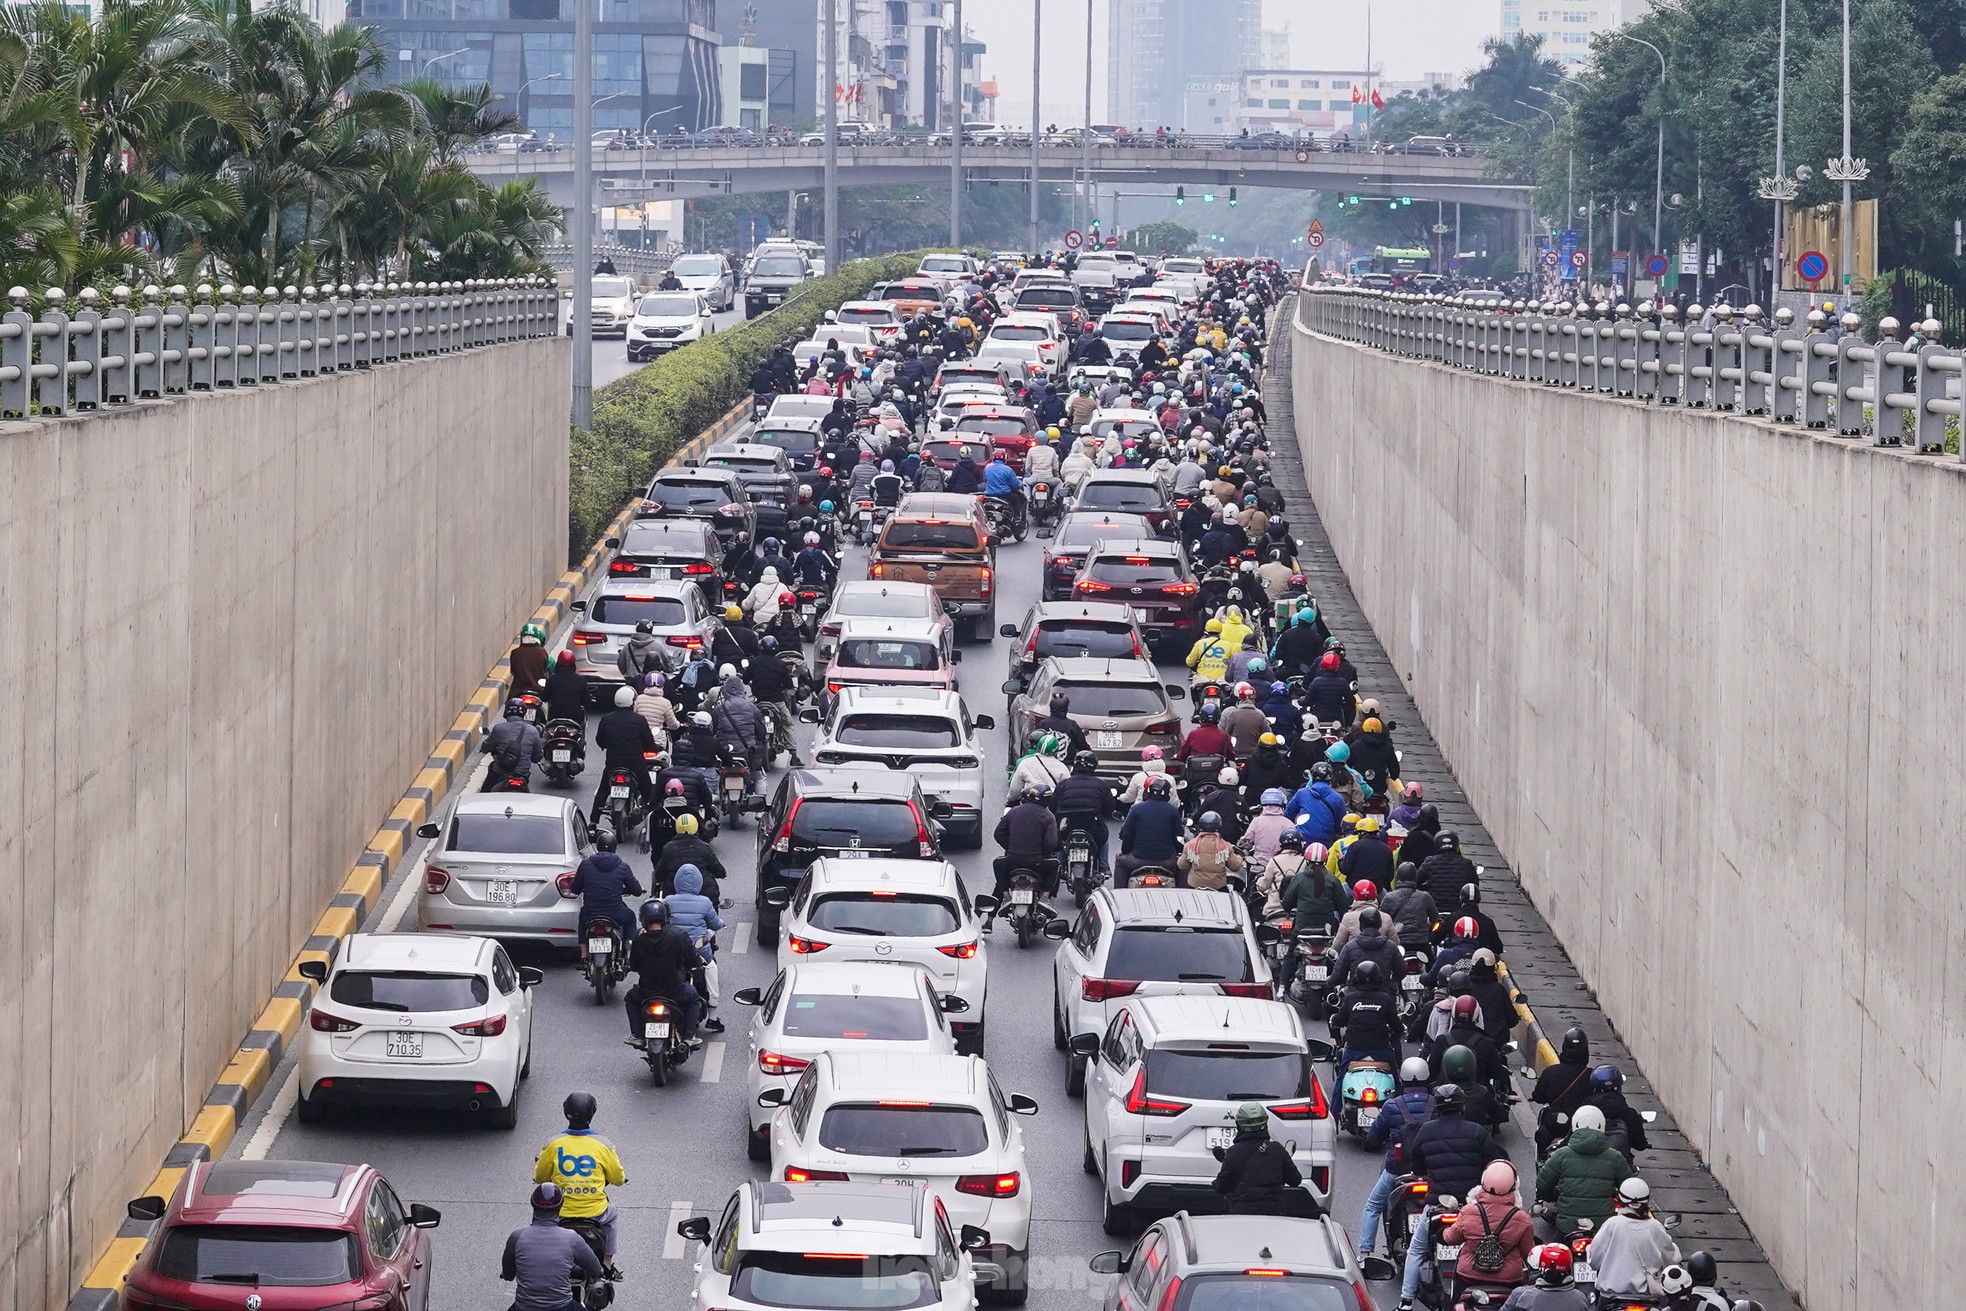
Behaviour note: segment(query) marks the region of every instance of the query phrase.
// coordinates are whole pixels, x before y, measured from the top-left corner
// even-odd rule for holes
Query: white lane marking
[[[734,927],[734,935],[730,950],[733,955],[745,955],[749,953],[753,943],[753,935],[752,926],[747,922],[737,922]]]
[[[241,1152],[241,1160],[263,1160],[273,1147],[297,1103],[298,1091],[298,1069],[296,1064],[289,1072],[254,1133]]]
[[[682,1259],[685,1255],[686,1241],[677,1231],[677,1225],[691,1216],[692,1204],[685,1199],[671,1202],[665,1228],[666,1234],[662,1255],[663,1259],[669,1260]]]
[[[699,1080],[703,1084],[719,1083],[727,1045],[724,1041],[715,1041],[706,1044],[703,1054],[703,1062]]]

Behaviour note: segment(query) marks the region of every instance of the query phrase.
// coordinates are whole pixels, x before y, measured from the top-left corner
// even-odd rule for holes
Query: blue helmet
[[[1334,763],[1344,763],[1349,760],[1350,748],[1345,742],[1333,742],[1325,751],[1326,759]]]
[[[1260,802],[1265,807],[1272,806],[1283,807],[1287,802],[1287,798],[1283,790],[1276,788],[1266,789],[1261,795]]]
[[[667,922],[667,907],[661,899],[650,899],[642,904],[639,911],[640,922],[646,928]]]

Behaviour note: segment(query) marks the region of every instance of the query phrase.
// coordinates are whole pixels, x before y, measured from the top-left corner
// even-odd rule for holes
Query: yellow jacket
[[[1201,680],[1220,681],[1225,677],[1229,655],[1235,649],[1224,644],[1224,634],[1206,634],[1195,643],[1187,657],[1186,664]]]
[[[563,1216],[579,1218],[600,1217],[608,1208],[607,1185],[625,1185],[625,1171],[615,1151],[607,1141],[590,1130],[569,1130],[548,1142],[541,1150],[536,1163],[534,1179],[536,1183],[552,1182],[558,1184],[564,1195]]]

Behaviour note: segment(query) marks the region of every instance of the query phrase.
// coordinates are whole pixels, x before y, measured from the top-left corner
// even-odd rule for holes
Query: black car
[[[1042,601],[1061,601],[1073,598],[1078,572],[1088,552],[1103,539],[1131,539],[1154,534],[1154,528],[1144,515],[1087,510],[1070,512],[1064,515],[1054,536],[1045,543],[1041,595]]]
[[[1179,516],[1170,487],[1154,471],[1141,469],[1103,469],[1088,475],[1079,486],[1070,507],[1076,512],[1097,511],[1108,514],[1136,515],[1146,518],[1156,536],[1171,531]]]
[[[1258,133],[1230,138],[1224,143],[1228,149],[1317,149],[1316,145],[1312,142],[1275,131],[1267,131]]]
[[[631,521],[622,536],[607,543],[618,548],[615,559],[609,563],[609,578],[690,581],[697,584],[706,604],[720,611],[723,605],[722,548],[711,523],[698,519],[638,519]]]
[[[954,814],[948,803],[929,802],[912,773],[857,768],[792,769],[778,785],[759,824],[757,844],[757,942],[763,946],[776,945],[780,930],[780,910],[765,903],[765,893],[772,887],[795,888],[815,860],[824,857],[938,860],[942,858],[940,821]]]
[[[712,446],[703,456],[702,467],[707,470],[727,469],[738,476],[754,510],[754,531],[760,540],[766,537],[784,537],[789,530],[792,507],[796,500],[798,481],[788,453],[774,445],[742,443]]]
[[[740,477],[731,469],[669,466],[657,473],[636,510],[636,518],[693,519],[709,522],[722,538],[741,530],[750,533],[756,541],[756,511]]]

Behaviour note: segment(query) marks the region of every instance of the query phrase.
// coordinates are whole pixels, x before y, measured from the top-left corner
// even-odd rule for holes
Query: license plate
[[[420,1059],[423,1053],[423,1035],[419,1033],[400,1034],[393,1033],[386,1035],[386,1055],[391,1058]]]
[[[667,1039],[670,1035],[671,1027],[668,1021],[652,1021],[645,1024],[644,1039]]]
[[[1031,889],[1012,889],[1009,893],[1010,904],[1019,904],[1026,905],[1033,904],[1035,899],[1035,891]]]
[[[517,900],[516,882],[510,880],[496,880],[490,883],[487,899],[491,905],[516,906]]]
[[[840,858],[869,858],[871,853],[865,850],[857,849],[838,849],[833,854]]]
[[[806,619],[811,619],[816,612],[816,607],[810,603],[800,605],[799,610],[801,618]]]
[[[612,944],[610,939],[604,937],[590,938],[587,944],[588,953],[592,956],[603,956],[611,954]]]
[[[1443,1263],[1457,1261],[1461,1250],[1461,1244],[1438,1244],[1435,1249],[1435,1259],[1437,1263]]]
[[[1227,1149],[1234,1144],[1235,1132],[1232,1128],[1209,1128],[1208,1133],[1208,1146],[1211,1151],[1217,1148]]]
[[[673,568],[661,567],[651,567],[649,575],[654,580],[674,580],[678,575],[677,570]]]
[[[572,755],[571,750],[567,749],[556,749],[552,754],[552,758],[555,763],[569,763]]]
[[[1573,1265],[1573,1278],[1576,1283],[1594,1285],[1596,1278],[1594,1269],[1586,1262],[1576,1261]]]
[[[1420,976],[1410,974],[1403,977],[1401,981],[1402,991],[1411,992],[1419,992],[1422,987]]]
[[[1358,1127],[1362,1129],[1369,1128],[1374,1122],[1379,1114],[1380,1108],[1376,1106],[1367,1107],[1362,1105],[1357,1111],[1356,1116]]]
[[[611,799],[626,799],[629,795],[630,787],[623,785],[610,787],[610,795]]]
[[[1123,745],[1123,735],[1121,731],[1113,730],[1100,730],[1097,734],[1096,746],[1100,749],[1120,749]]]
[[[723,791],[727,798],[739,797],[743,795],[744,780],[739,779],[726,780]]]
[[[1306,966],[1306,978],[1313,982],[1319,982],[1326,981],[1329,976],[1329,969],[1324,963],[1317,963]]]

